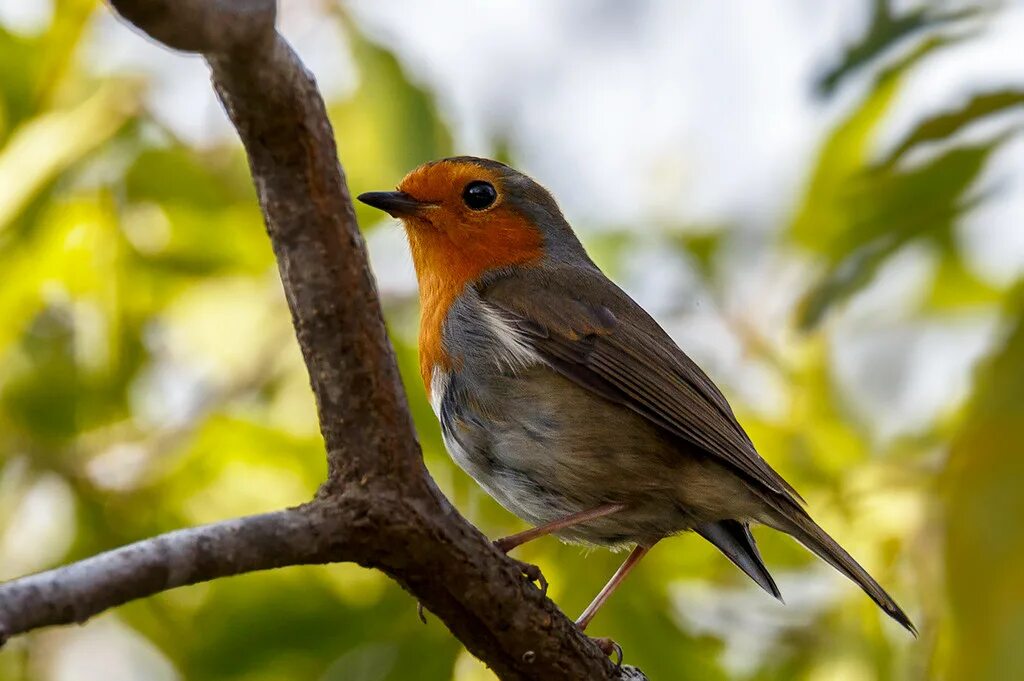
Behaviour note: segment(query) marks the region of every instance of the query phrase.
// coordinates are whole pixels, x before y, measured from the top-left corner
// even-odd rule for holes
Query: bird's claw
[[[509,558],[519,567],[521,574],[525,576],[531,583],[537,583],[543,597],[547,595],[548,583],[538,566],[533,564],[522,561],[513,558]]]
[[[422,602],[417,601],[417,614],[420,620],[423,624],[427,624],[427,620],[425,614],[425,610]]]
[[[593,641],[606,656],[611,656],[614,652],[616,659],[615,666],[616,670],[621,669],[624,655],[622,647],[616,642],[610,638],[606,637],[596,638],[591,636],[591,641]]]

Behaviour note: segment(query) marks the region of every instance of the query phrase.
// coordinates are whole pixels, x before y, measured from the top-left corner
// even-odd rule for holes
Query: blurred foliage
[[[1019,104],[1024,93],[1008,92],[980,94],[958,112],[938,115],[922,122],[896,145],[884,163],[874,163],[872,143],[906,76],[918,62],[952,42],[945,38],[932,36],[904,58],[879,74],[871,91],[838,127],[823,147],[804,202],[792,224],[790,232],[794,242],[820,255],[826,270],[804,298],[798,324],[805,330],[817,325],[832,307],[868,285],[887,260],[913,242],[924,242],[939,252],[947,268],[946,277],[957,276],[956,285],[943,288],[957,290],[956,304],[994,303],[999,294],[978,280],[962,262],[955,231],[962,215],[973,206],[972,191],[991,154],[1010,137],[1005,131],[994,134],[979,144],[954,144],[917,163],[900,163],[921,146],[950,137],[958,131]]]
[[[652,679],[1007,679],[1024,677],[1024,612],[1020,445],[1024,429],[1024,295],[981,278],[966,260],[957,233],[964,215],[987,198],[974,189],[990,158],[1017,130],[1003,126],[966,140],[959,134],[1021,107],[1024,92],[1007,89],[975,93],[959,107],[933,113],[885,151],[875,142],[907,78],[921,64],[968,34],[979,13],[919,11],[899,16],[881,1],[865,34],[821,80],[820,94],[831,97],[857,72],[871,79],[820,147],[792,220],[777,233],[776,253],[798,252],[814,266],[780,343],[729,318],[744,352],[781,379],[786,390],[769,416],[731,396],[755,443],[805,495],[816,516],[909,608],[923,635],[912,642],[859,593],[783,537],[759,531],[759,541],[790,605],[780,608],[703,542],[688,536],[660,545],[596,620],[594,630],[616,639]],[[147,108],[145,79],[92,76],[80,63],[81,44],[102,8],[87,0],[59,0],[51,26],[34,37],[0,33],[0,272],[0,578],[36,571],[173,528],[298,503],[310,497],[325,472],[313,404],[242,153],[234,142],[196,149],[178,139]],[[412,599],[380,574],[340,565],[283,570],[197,585],[128,605],[83,627],[40,632],[11,642],[0,654],[0,681],[100,678],[363,681],[491,678],[432,617],[422,626]],[[998,312],[1006,331],[988,359],[965,409],[943,412],[917,435],[880,443],[845,399],[835,368],[832,324],[900,254],[923,246],[936,264],[912,318],[932,321],[971,311]],[[389,187],[416,164],[454,151],[429,93],[411,84],[394,55],[368,40],[342,14],[333,15],[359,73],[358,87],[328,106],[353,192]],[[492,537],[523,529],[447,459],[415,368],[414,300],[396,295],[386,309],[428,466],[457,506]],[[582,609],[622,558],[543,541],[524,547],[518,557],[540,564],[552,586],[549,594],[571,615]],[[673,234],[669,242],[703,287],[722,295],[729,288],[728,254],[737,248],[735,224]],[[614,272],[622,272],[637,235],[606,231],[586,238],[594,258]],[[357,206],[362,224],[372,227],[379,217]],[[514,145],[496,152],[515,161]]]
[[[906,42],[914,36],[952,24],[959,24],[982,13],[980,8],[950,9],[940,8],[938,12],[933,6],[923,5],[897,14],[890,0],[871,0],[871,17],[869,26],[861,38],[847,48],[838,63],[822,75],[817,84],[818,93],[824,96],[833,95],[846,79],[863,68],[870,65],[880,56]]]
[[[1008,317],[1014,320],[1004,342],[980,373],[978,384],[963,425],[953,441],[948,468],[942,479],[951,503],[947,524],[946,560],[949,572],[949,604],[955,629],[955,640],[947,651],[952,679],[1003,679],[1017,677],[1024,668],[1024,592],[1020,567],[1024,558],[1024,533],[1007,529],[1007,520],[1024,518],[1024,499],[1020,484],[1024,477],[1024,456],[1007,454],[1007,443],[1019,443],[1024,416],[1024,287],[1018,287],[1005,304]]]

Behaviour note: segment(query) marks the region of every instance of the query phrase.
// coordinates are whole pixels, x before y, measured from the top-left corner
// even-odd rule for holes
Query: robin
[[[421,308],[419,356],[422,377],[450,456],[505,508],[535,527],[495,542],[504,552],[549,533],[570,542],[632,550],[620,568],[576,622],[582,631],[630,571],[659,540],[691,530],[705,538],[768,593],[781,600],[779,589],[765,566],[749,527],[756,522],[789,534],[858,585],[887,614],[916,635],[910,619],[878,583],[808,515],[798,494],[757,452],[719,389],[651,317],[592,262],[549,192],[527,176],[497,161],[471,157],[455,157],[428,163],[407,174],[396,191],[363,193],[358,199],[403,221],[418,278]]]

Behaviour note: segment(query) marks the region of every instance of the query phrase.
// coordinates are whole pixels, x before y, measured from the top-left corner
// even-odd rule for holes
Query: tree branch
[[[328,515],[321,504],[314,504],[177,531],[134,543],[66,566],[0,585],[0,639],[45,626],[84,622],[94,615],[112,607],[166,590],[226,576],[291,565],[322,563],[351,559],[358,554],[354,537],[360,526],[355,522],[356,504],[332,507]]]
[[[149,35],[173,48],[203,53],[212,70],[213,84],[245,147],[297,335],[310,377],[328,457],[328,478],[313,502],[301,507],[166,534],[50,571],[0,585],[0,632],[9,636],[43,626],[82,621],[108,608],[178,586],[268,568],[346,560],[385,571],[435,613],[466,646],[504,679],[626,679],[587,637],[521,574],[521,565],[505,556],[454,510],[429,478],[423,463],[391,345],[387,339],[378,298],[322,99],[310,74],[274,27],[275,3],[271,0],[110,0],[119,13]],[[645,678],[633,669],[627,678]]]
[[[267,36],[255,35],[244,52],[207,54],[212,71],[214,86],[245,146],[299,342],[311,379],[328,453],[329,475],[328,491],[336,491],[346,482],[383,478],[384,485],[422,488],[426,475],[393,352],[386,334],[379,300],[323,103],[313,79],[283,38],[275,32]],[[136,0],[116,0],[115,7],[147,3]],[[222,13],[228,0],[213,3]]]

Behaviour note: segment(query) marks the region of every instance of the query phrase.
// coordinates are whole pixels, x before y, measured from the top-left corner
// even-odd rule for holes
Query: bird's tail
[[[889,616],[916,636],[917,630],[909,618],[895,601],[876,581],[866,570],[862,567],[831,537],[807,515],[803,513],[785,514],[775,513],[770,517],[765,519],[765,524],[791,535],[807,548],[854,582]]]
[[[782,595],[764,564],[748,524],[733,520],[723,520],[717,522],[700,524],[694,530],[715,546],[730,560],[767,592],[782,602]]]

